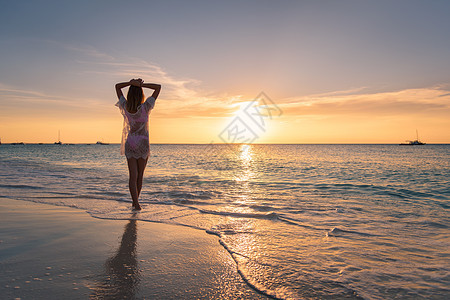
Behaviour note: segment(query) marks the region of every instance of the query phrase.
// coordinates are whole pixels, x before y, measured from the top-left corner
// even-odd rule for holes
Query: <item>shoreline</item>
[[[0,277],[0,292],[5,298],[64,299],[145,298],[165,299],[186,298],[225,298],[268,299],[246,284],[238,272],[235,262],[228,252],[219,244],[217,237],[195,229],[169,224],[147,222],[136,220],[118,220],[98,219],[79,209],[4,198],[0,198],[0,211],[0,266],[2,270]]]

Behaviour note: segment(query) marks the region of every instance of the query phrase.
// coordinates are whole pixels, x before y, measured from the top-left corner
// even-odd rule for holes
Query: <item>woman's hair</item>
[[[144,100],[144,95],[142,87],[132,86],[130,86],[127,94],[127,98],[126,107],[127,111],[131,113],[135,113],[137,110],[138,106],[142,104]]]

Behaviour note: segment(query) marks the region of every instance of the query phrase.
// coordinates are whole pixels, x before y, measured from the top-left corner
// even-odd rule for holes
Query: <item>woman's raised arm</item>
[[[154,91],[151,97],[155,98],[155,100],[156,100],[159,94],[161,89],[161,85],[159,84],[146,83],[142,83],[141,87],[147,88],[154,89]]]

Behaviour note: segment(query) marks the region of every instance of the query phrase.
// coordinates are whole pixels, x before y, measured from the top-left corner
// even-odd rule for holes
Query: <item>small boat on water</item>
[[[418,140],[413,140],[415,141],[407,141],[404,143],[399,144],[401,145],[424,145],[427,143],[424,143]]]
[[[106,143],[99,141],[98,140],[96,144],[99,145],[109,145],[109,143]]]
[[[62,143],[60,137],[60,129],[58,132],[58,142],[54,142],[55,145],[62,145]]]
[[[399,144],[402,145],[406,145],[410,146],[417,145],[425,145],[426,143],[420,141],[418,137],[418,132],[416,129],[416,140],[411,141],[407,141],[404,143]]]

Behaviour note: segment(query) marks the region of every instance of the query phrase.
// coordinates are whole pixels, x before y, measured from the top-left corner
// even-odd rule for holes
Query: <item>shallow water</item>
[[[219,236],[221,243],[232,255],[244,280],[258,291],[274,297],[298,299],[325,298],[358,298],[375,299],[398,298],[450,298],[450,242],[449,237],[450,145],[429,145],[418,147],[403,147],[392,145],[151,145],[152,154],[146,171],[141,199],[144,209],[139,215],[140,220],[176,224],[197,228]],[[10,198],[79,208],[98,218],[129,219],[131,206],[127,186],[127,170],[125,159],[119,155],[119,145],[0,145],[0,196]]]

